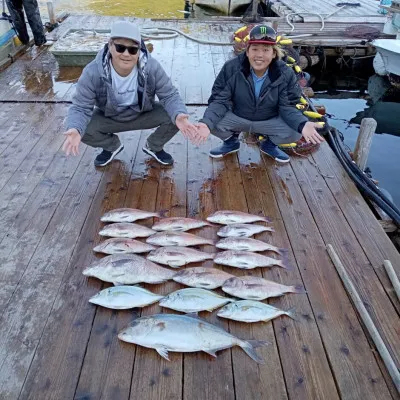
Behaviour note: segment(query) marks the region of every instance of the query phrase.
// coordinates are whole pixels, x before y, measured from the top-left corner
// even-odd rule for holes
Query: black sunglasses
[[[135,46],[126,46],[121,44],[113,43],[117,52],[119,53],[123,53],[127,50],[130,55],[136,55],[139,49],[139,47]]]

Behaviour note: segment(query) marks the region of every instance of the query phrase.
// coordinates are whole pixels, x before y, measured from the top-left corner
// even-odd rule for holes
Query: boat
[[[195,0],[195,4],[202,7],[206,7],[211,8],[217,10],[226,15],[230,15],[233,12],[238,8],[249,4],[251,2],[248,0]]]
[[[0,67],[6,63],[9,59],[9,54],[14,53],[15,49],[14,40],[13,40],[16,35],[14,30],[11,25],[8,19],[2,17],[0,20]]]
[[[378,39],[373,41],[373,45],[377,48],[377,50],[382,58],[383,63],[386,71],[393,74],[400,76],[400,39]]]

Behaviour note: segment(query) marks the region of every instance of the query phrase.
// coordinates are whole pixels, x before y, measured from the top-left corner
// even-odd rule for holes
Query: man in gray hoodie
[[[173,157],[163,150],[164,145],[180,130],[186,138],[193,139],[197,133],[197,129],[188,119],[187,110],[177,91],[161,66],[148,52],[141,38],[139,28],[134,23],[126,21],[118,21],[113,24],[109,41],[92,62],[85,67],[78,82],[72,105],[68,112],[66,138],[63,148],[66,154],[78,154],[80,142],[104,149],[94,160],[95,166],[106,166],[124,147],[115,133],[143,129],[157,128],[148,138],[142,150],[164,165],[173,165]],[[155,94],[160,101],[155,101]]]

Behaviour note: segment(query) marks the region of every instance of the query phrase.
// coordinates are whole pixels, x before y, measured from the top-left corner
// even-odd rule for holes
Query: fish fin
[[[284,257],[288,255],[289,251],[288,249],[284,248],[278,248],[277,251],[278,254]]]
[[[254,340],[250,340],[244,341],[244,340],[239,342],[239,346],[245,351],[247,355],[255,361],[260,364],[265,364],[265,361],[256,353],[255,348],[267,345],[271,343],[264,341]]]
[[[264,221],[268,223],[272,223],[272,221],[273,221],[271,217],[265,216],[264,217]]]
[[[201,350],[204,352],[210,355],[215,358],[217,357],[216,352],[217,350],[209,349],[211,350]]]
[[[284,254],[282,254],[282,260],[278,261],[277,260],[277,265],[278,265],[285,269],[289,271],[292,271],[294,269],[290,264],[289,260],[288,253]]]
[[[169,361],[170,361],[169,357],[168,356],[168,351],[166,347],[161,345],[156,347],[155,346],[155,350],[159,353],[160,356]]]
[[[303,294],[307,293],[307,292],[304,287],[304,286],[300,284],[298,285],[291,286],[291,291],[292,293]]]
[[[285,310],[285,314],[291,318],[296,321],[299,321],[298,317],[297,317],[295,308],[293,307],[291,308],[286,311]]]
[[[156,217],[161,218],[166,218],[166,214],[170,211],[167,209],[163,209],[159,211],[158,212],[158,216]]]

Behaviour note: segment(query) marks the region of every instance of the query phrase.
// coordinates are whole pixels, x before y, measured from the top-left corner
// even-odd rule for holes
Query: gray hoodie
[[[187,110],[178,92],[158,61],[151,57],[142,41],[141,46],[141,52],[138,64],[138,104],[131,106],[119,106],[113,93],[110,68],[111,56],[107,45],[97,54],[96,58],[85,67],[77,83],[76,90],[72,100],[72,105],[69,109],[66,124],[67,129],[76,128],[82,137],[90,120],[95,106],[103,112],[105,116],[119,122],[134,120],[140,113],[152,110],[156,94],[162,106],[163,106],[174,124],[178,114],[182,113],[187,114]]]

